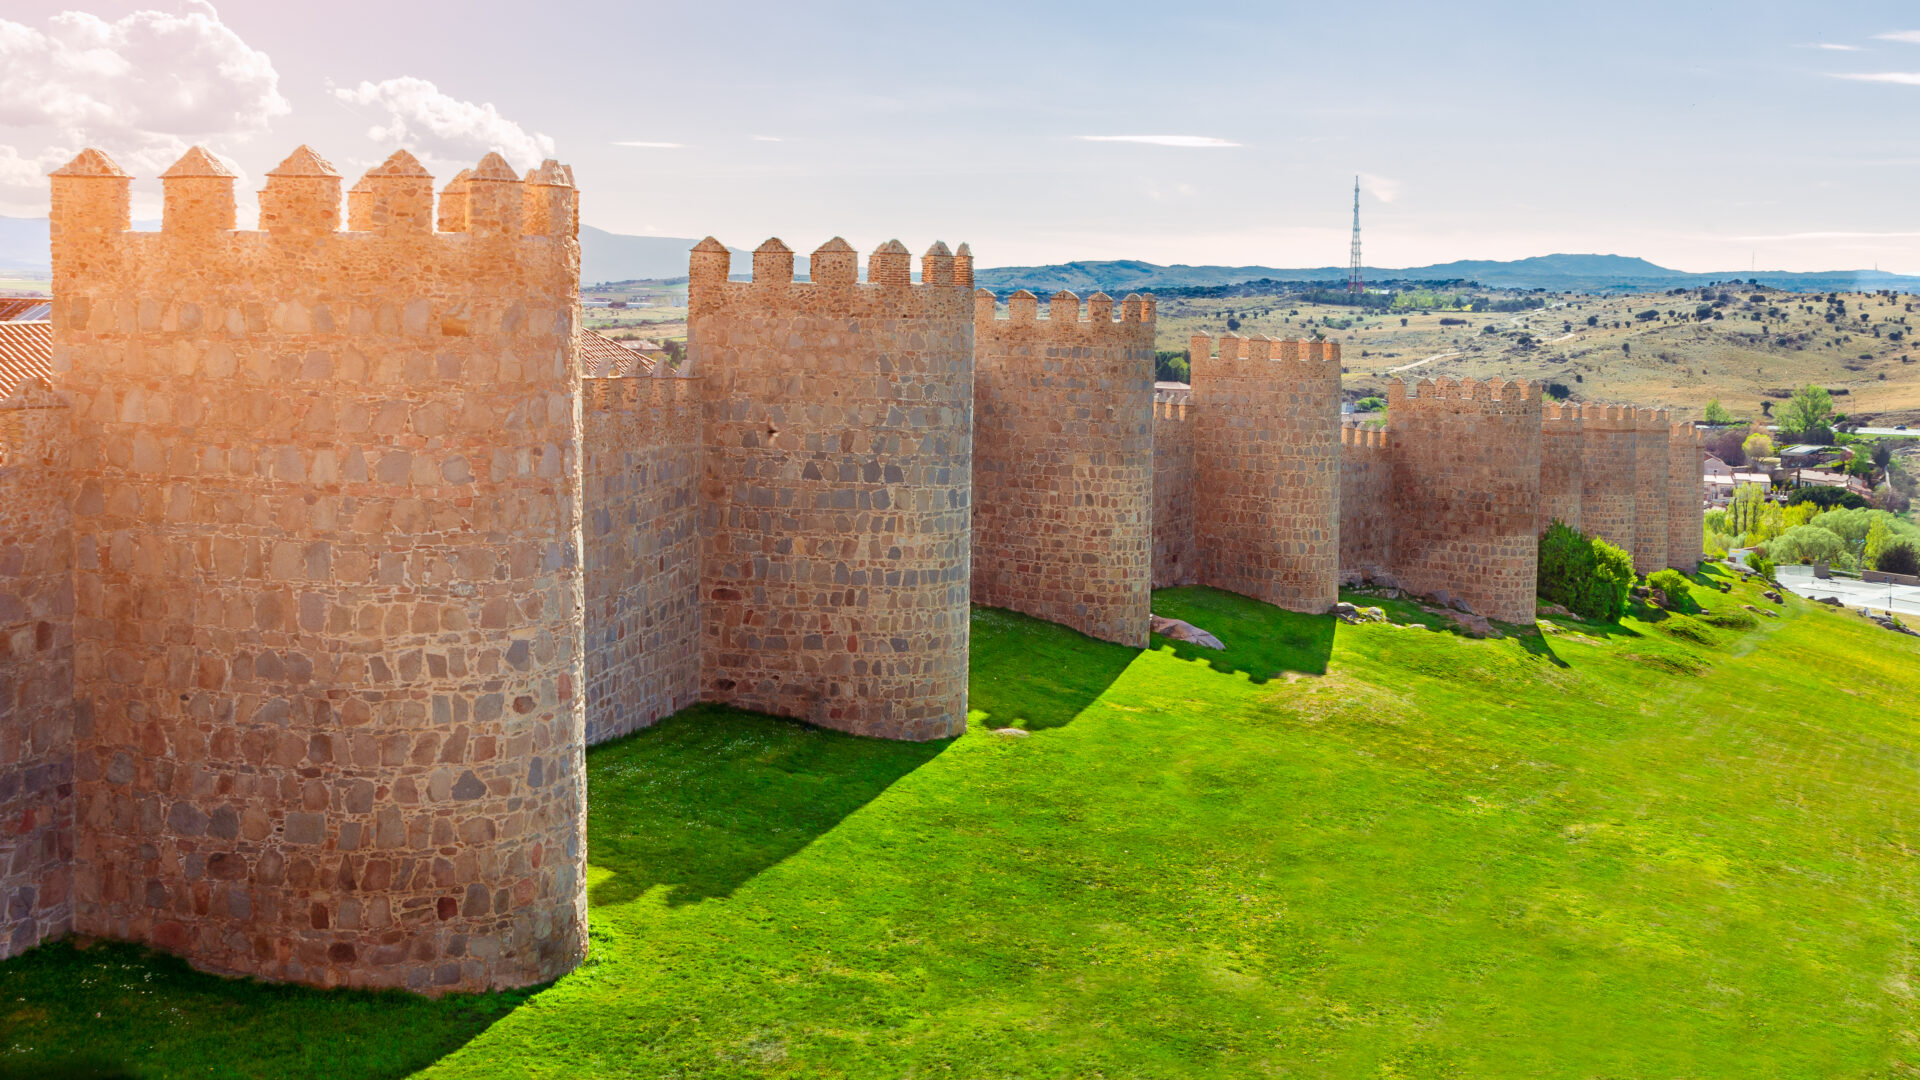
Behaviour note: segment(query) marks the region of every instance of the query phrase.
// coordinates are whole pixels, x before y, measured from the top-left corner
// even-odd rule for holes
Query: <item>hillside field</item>
[[[1743,286],[1673,295],[1530,294],[1478,292],[1499,301],[1536,297],[1546,306],[1528,312],[1399,310],[1358,316],[1351,306],[1304,303],[1298,295],[1159,300],[1158,348],[1185,349],[1192,332],[1225,333],[1229,316],[1241,324],[1237,333],[1299,338],[1318,330],[1342,345],[1348,397],[1382,394],[1391,377],[1520,378],[1564,385],[1575,399],[1689,407],[1697,418],[1708,399],[1717,398],[1737,415],[1762,419],[1761,402],[1782,403],[1792,390],[1812,382],[1835,391],[1835,409],[1874,424],[1920,426],[1920,356],[1912,332],[1920,323],[1920,298],[1905,294],[1833,294],[1844,306],[1828,304],[1827,294],[1800,294]],[[1698,318],[1703,303],[1721,318]]]
[[[1915,942],[1920,936],[1920,730],[1920,652],[1911,639],[1791,598],[1781,608],[1709,566],[1702,613],[1636,610],[1618,626],[1565,622],[1472,640],[1411,603],[1384,602],[1394,624],[1346,625],[1199,588],[1159,592],[1154,609],[1212,629],[1230,645],[1223,654],[1164,641],[1137,652],[994,609],[976,611],[970,732],[945,743],[891,744],[704,705],[589,754],[592,955],[575,973],[537,991],[432,1000],[224,981],[124,944],[57,942],[0,965],[0,1075],[166,1077],[1881,1077],[1920,1070]]]

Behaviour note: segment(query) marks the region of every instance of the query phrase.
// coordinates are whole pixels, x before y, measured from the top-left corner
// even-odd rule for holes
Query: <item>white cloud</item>
[[[786,141],[781,137],[762,135],[751,135],[752,141],[777,143]]]
[[[1865,51],[1862,47],[1844,44],[1823,42],[1807,45],[1801,47],[1830,51],[1853,52]]]
[[[660,149],[675,149],[684,148],[684,144],[676,142],[652,141],[616,141],[613,145],[622,147]]]
[[[1920,72],[1884,72],[1880,73],[1835,73],[1832,77],[1846,80],[1920,86]]]
[[[1191,135],[1081,135],[1075,137],[1081,141],[1102,142],[1135,143],[1160,146],[1186,148],[1215,148],[1240,147],[1241,143],[1212,137]]]
[[[1784,234],[1743,236],[1732,238],[1744,242],[1774,242],[1845,239],[1900,239],[1920,237],[1920,232],[1913,231],[1863,232],[1831,231],[1815,231]]]
[[[1874,35],[1878,39],[1913,44],[1920,44],[1920,30],[1907,30],[1905,31],[1892,31]]]
[[[466,159],[490,151],[498,152],[518,169],[532,168],[555,153],[554,139],[544,134],[529,131],[502,116],[492,103],[475,103],[442,93],[433,82],[407,75],[376,82],[362,81],[358,86],[333,88],[335,98],[352,105],[376,106],[387,111],[387,122],[369,128],[368,137],[376,142],[409,149],[442,160]]]
[[[1359,173],[1359,181],[1362,189],[1383,203],[1390,203],[1396,200],[1403,186],[1399,181],[1371,174]]]
[[[192,142],[243,137],[265,131],[273,120],[291,109],[278,90],[278,75],[270,58],[241,39],[205,0],[187,0],[179,14],[141,9],[111,23],[86,12],[64,11],[48,19],[44,30],[0,19],[0,125],[53,128],[68,142],[102,144],[132,168],[168,163]]]

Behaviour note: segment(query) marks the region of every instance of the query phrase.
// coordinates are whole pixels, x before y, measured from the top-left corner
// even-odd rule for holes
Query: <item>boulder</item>
[[[1765,599],[1775,603],[1783,603],[1783,598],[1778,592],[1771,590],[1765,590],[1762,594]]]
[[[1361,608],[1347,602],[1338,602],[1333,609],[1333,613],[1343,622],[1351,624],[1372,623],[1386,623],[1388,619],[1383,609],[1376,607]]]
[[[1193,644],[1210,649],[1224,650],[1225,646],[1217,637],[1184,621],[1153,615],[1150,620],[1150,628],[1153,633],[1175,640]]]

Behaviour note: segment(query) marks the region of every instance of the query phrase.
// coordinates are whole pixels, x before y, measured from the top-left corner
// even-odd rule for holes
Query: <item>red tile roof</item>
[[[583,328],[581,347],[583,376],[590,378],[632,377],[650,375],[654,366],[652,361],[618,342],[594,331]]]
[[[49,321],[0,321],[0,399],[6,398],[22,380],[36,376],[51,382],[51,325]]]
[[[50,317],[50,299],[43,297],[0,297],[0,321],[21,320],[44,320]]]

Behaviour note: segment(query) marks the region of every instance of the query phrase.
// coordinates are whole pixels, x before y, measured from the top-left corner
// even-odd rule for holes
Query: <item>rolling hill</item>
[[[1592,254],[1555,254],[1514,260],[1466,260],[1406,268],[1363,268],[1368,281],[1475,281],[1489,288],[1614,292],[1656,291],[1746,279],[1795,292],[1920,290],[1920,278],[1868,269],[1799,273],[1777,271],[1692,273],[1665,268],[1638,257]],[[1346,267],[1284,268],[1261,265],[1163,265],[1137,260],[1112,260],[978,269],[977,284],[997,292],[1025,288],[1044,296],[1065,289],[1084,295],[1101,290],[1117,296],[1130,292],[1229,285],[1261,280],[1345,282]],[[584,224],[581,229],[583,283],[684,277],[693,238],[622,235]],[[46,219],[0,217],[0,269],[43,271],[49,268]],[[733,248],[735,274],[748,273],[750,252]],[[808,272],[805,256],[796,256],[796,274]],[[157,228],[157,222],[136,222],[136,228]]]

